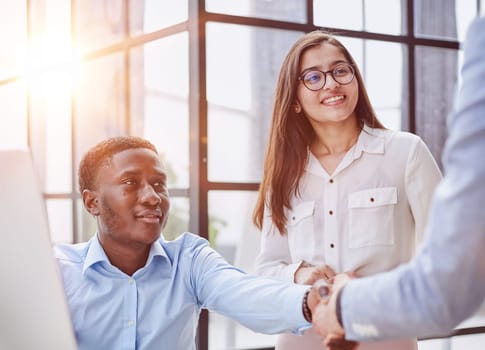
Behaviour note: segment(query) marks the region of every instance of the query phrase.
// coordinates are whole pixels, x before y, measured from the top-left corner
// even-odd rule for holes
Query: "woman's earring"
[[[296,113],[298,114],[301,113],[302,109],[300,105],[298,104],[299,103],[295,104],[294,108]]]

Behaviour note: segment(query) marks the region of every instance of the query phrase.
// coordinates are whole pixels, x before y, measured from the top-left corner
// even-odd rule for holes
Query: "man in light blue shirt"
[[[464,63],[462,69],[462,87],[458,95],[455,115],[451,125],[444,156],[445,176],[436,191],[428,223],[426,239],[421,250],[411,262],[392,271],[366,278],[351,280],[343,275],[336,279],[330,300],[324,299],[317,309],[314,318],[318,332],[324,336],[331,334],[359,341],[416,336],[433,336],[447,334],[458,324],[477,310],[485,299],[485,164],[484,160],[485,144],[485,16],[474,21],[468,31],[464,49]],[[328,337],[326,342],[331,343],[332,337]]]
[[[200,310],[206,308],[232,318],[252,329],[263,333],[300,332],[310,326],[311,308],[317,301],[316,291],[308,293],[309,287],[291,284],[249,275],[230,265],[208,245],[208,241],[187,232],[170,243],[159,236],[168,218],[169,202],[165,169],[159,158],[156,148],[148,141],[135,137],[116,137],[101,142],[84,155],[79,168],[79,184],[85,209],[96,218],[98,232],[87,242],[74,245],[58,244],[55,248],[55,255],[59,265],[79,349],[93,350],[154,349],[186,350],[195,348],[195,337]]]

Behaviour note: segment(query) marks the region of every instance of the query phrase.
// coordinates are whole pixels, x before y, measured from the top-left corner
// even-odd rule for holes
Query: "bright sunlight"
[[[24,68],[22,78],[25,82],[31,93],[52,96],[52,94],[57,94],[59,90],[72,92],[79,82],[81,74],[82,62],[79,52],[69,37],[56,35],[47,35],[45,36],[31,39],[26,46],[22,60]]]

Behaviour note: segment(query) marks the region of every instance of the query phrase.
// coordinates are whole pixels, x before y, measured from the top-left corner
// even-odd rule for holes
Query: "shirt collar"
[[[83,266],[83,274],[85,274],[86,270],[95,264],[99,262],[105,262],[110,265],[111,264],[105,252],[100,243],[98,238],[98,234],[97,234],[91,238],[89,242],[89,246]],[[170,260],[167,255],[161,243],[161,239],[153,243],[150,249],[149,255],[145,266],[148,266],[153,260],[155,256],[160,256],[170,262]]]
[[[109,260],[104,251],[100,243],[99,242],[97,234],[89,240],[89,244],[88,249],[85,260],[83,266],[83,274],[85,274],[86,270],[96,263],[104,261],[109,264]]]
[[[171,259],[169,259],[167,254],[162,245],[161,242],[162,239],[160,239],[155,242],[151,246],[149,254],[146,265],[147,266],[151,263],[156,256],[161,256],[159,257],[166,259],[169,263]]]
[[[381,132],[381,129],[377,129],[371,128],[365,125],[361,131],[357,142],[354,151],[354,159],[360,157],[361,153],[364,152],[371,154],[385,154],[385,140]]]

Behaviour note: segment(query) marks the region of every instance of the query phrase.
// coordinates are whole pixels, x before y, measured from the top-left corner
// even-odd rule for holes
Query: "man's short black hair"
[[[144,148],[151,150],[158,154],[156,147],[149,141],[140,137],[134,136],[120,136],[107,139],[100,142],[94,146],[85,154],[80,163],[78,174],[79,182],[79,189],[81,193],[86,189],[93,190],[95,187],[97,175],[99,170],[102,165],[110,161],[114,155],[125,150],[131,149]]]

